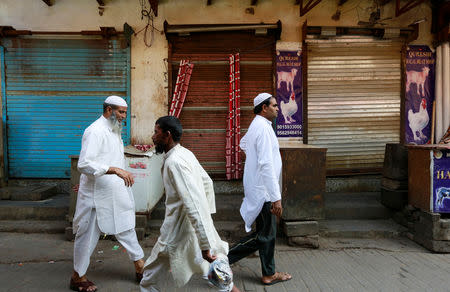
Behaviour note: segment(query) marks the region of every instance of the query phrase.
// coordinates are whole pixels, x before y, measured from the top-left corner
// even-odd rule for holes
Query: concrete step
[[[242,202],[243,196],[237,193],[233,194],[230,193],[226,194],[215,194],[216,204],[216,213],[212,215],[214,221],[242,221],[240,213],[240,206]],[[164,219],[165,213],[165,197],[163,197],[159,203],[155,207],[152,211],[150,217],[152,219],[157,219],[161,220]]]
[[[404,235],[408,229],[396,223],[392,220],[321,220],[319,223],[319,232],[320,236],[327,237],[357,238],[392,238]]]
[[[0,188],[0,196],[2,200],[23,201],[39,201],[44,200],[57,194],[57,188],[55,185],[51,186],[47,185],[36,185],[34,186],[9,186]]]
[[[0,220],[66,220],[66,215],[68,214],[70,197],[68,194],[60,194],[41,201],[22,201],[0,200]]]
[[[214,181],[214,191],[216,196],[221,195],[239,195],[243,196],[244,195],[244,191],[243,184],[242,180],[238,180],[236,181]]]
[[[391,211],[380,203],[380,192],[362,192],[360,193],[326,193],[324,196],[324,210],[326,219],[335,219],[339,220],[352,219],[389,219],[392,215],[392,211]]]
[[[352,201],[379,201],[380,195],[381,194],[378,190],[378,192],[328,192],[324,194],[324,197],[325,203],[330,202],[339,202],[351,200]]]
[[[242,220],[238,221],[214,221],[214,225],[222,240],[226,241],[230,244],[234,243],[246,235],[249,235],[245,231],[244,224]],[[146,234],[152,237],[156,238],[159,234],[160,228],[164,220],[157,220],[153,219],[148,221],[147,230]]]
[[[373,174],[371,175],[359,175],[340,177],[327,177],[326,182],[326,192],[376,192],[380,190],[381,182],[381,175],[377,174]]]
[[[69,226],[68,222],[64,220],[48,221],[50,220],[0,220],[0,232],[6,232],[29,233],[49,233],[47,234],[63,233],[65,232],[65,228]]]
[[[56,187],[57,193],[57,194],[62,193],[69,193],[71,189],[72,185],[71,187],[70,179],[42,179],[44,178],[36,179],[20,179],[10,178],[8,181],[8,186],[15,187],[27,187],[32,188],[36,187],[47,186]]]

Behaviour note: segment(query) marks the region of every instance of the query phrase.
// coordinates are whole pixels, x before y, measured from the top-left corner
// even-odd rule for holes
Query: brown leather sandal
[[[270,282],[266,282],[262,280],[261,280],[263,285],[271,285],[282,282],[288,281],[292,279],[292,277],[290,274],[282,272],[277,272],[273,275],[275,276]]]
[[[88,290],[89,287],[95,286],[95,284],[93,282],[89,281],[85,281],[75,282],[71,277],[70,284],[70,289],[74,291],[85,292],[93,292],[97,291],[97,287],[93,290]]]

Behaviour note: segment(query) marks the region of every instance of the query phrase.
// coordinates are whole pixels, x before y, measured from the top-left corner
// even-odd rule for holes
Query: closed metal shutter
[[[307,103],[308,113],[308,144],[329,148],[327,154],[327,172],[331,174],[361,172],[368,172],[381,169],[383,164],[385,143],[396,143],[400,141],[401,68],[401,53],[402,43],[358,37],[348,37],[331,40],[307,40],[307,68],[308,98]]]
[[[189,59],[194,65],[187,96],[180,117],[183,127],[183,135],[181,143],[193,152],[207,172],[215,178],[225,179],[225,146],[226,120],[228,113],[229,85],[229,69],[228,54],[240,52],[241,115],[241,137],[246,131],[254,116],[253,111],[253,99],[258,93],[265,92],[273,93],[273,59],[276,41],[275,33],[257,37],[254,32],[234,32],[194,33],[188,36],[168,36],[171,45],[170,56],[172,77],[172,91],[175,84],[180,60]]]
[[[130,50],[121,39],[86,38],[81,37],[44,39],[40,38],[14,38],[1,40],[1,45],[5,47],[6,89],[3,99],[3,114],[6,115],[7,149],[9,176],[17,178],[66,178],[70,176],[70,155],[78,155],[81,147],[81,139],[84,129],[102,114],[102,105],[105,98],[110,95],[119,95],[129,101]],[[130,131],[129,126],[124,126],[123,137],[125,144],[129,141]]]

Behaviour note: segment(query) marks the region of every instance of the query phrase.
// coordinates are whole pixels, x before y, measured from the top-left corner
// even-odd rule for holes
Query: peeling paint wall
[[[170,24],[211,24],[234,23],[273,23],[281,19],[282,25],[281,42],[296,43],[301,42],[301,26],[307,20],[310,26],[357,26],[358,20],[367,21],[374,1],[349,0],[341,8],[341,16],[339,22],[331,19],[337,8],[337,1],[324,0],[303,17],[299,17],[299,6],[294,4],[295,0],[259,0],[257,6],[250,6],[250,0],[213,0],[210,6],[206,6],[207,0],[159,0],[158,15],[154,21],[154,26],[159,30],[163,30],[163,23],[165,19]],[[99,15],[98,3],[93,0],[53,0],[54,5],[50,7],[40,0],[1,0],[0,5],[0,25],[11,26],[19,30],[46,31],[62,31],[99,30],[99,26],[111,26],[122,32],[125,21],[137,32],[145,27],[146,20],[141,20],[140,0],[104,0],[105,4],[103,15]],[[154,31],[154,41],[150,48],[146,47],[143,40],[144,30],[132,38],[131,63],[131,131],[133,143],[151,143],[151,137],[155,120],[160,116],[167,114],[167,65],[168,45],[164,34]],[[431,21],[431,10],[429,1],[395,19],[395,0],[390,3],[381,8],[381,19],[390,17],[394,19],[382,21],[391,27],[406,26],[419,19],[426,18],[424,22],[420,23],[419,38],[413,43],[430,45],[433,39],[430,33]],[[246,8],[253,8],[254,14],[246,13]]]

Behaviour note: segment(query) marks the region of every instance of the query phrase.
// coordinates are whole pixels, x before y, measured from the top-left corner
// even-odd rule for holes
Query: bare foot
[[[135,260],[134,264],[136,272],[137,273],[143,273],[143,271],[145,263],[143,259],[140,259],[136,261]]]
[[[261,280],[264,285],[272,285],[279,282],[283,282],[292,279],[292,277],[290,274],[282,272],[277,272],[273,275],[269,276],[263,276]]]
[[[240,292],[240,291],[234,284],[233,287],[231,291],[232,292]]]
[[[143,272],[145,263],[143,259],[141,259],[134,262],[136,274],[136,280],[137,284],[138,282],[139,284],[143,277]]]

